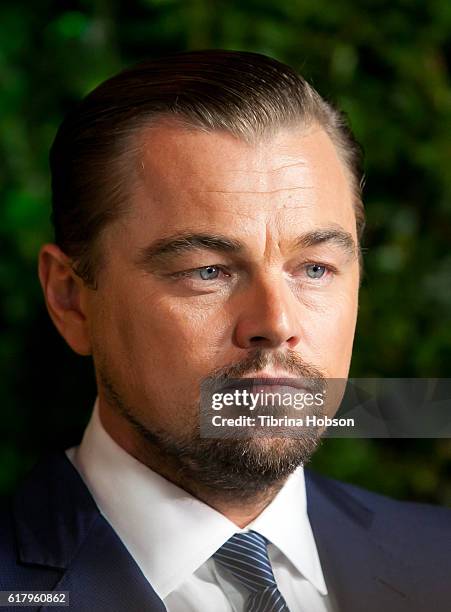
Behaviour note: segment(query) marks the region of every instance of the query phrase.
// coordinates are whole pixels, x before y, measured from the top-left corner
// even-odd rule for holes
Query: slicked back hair
[[[74,271],[93,287],[102,257],[98,244],[100,235],[106,226],[129,208],[140,133],[159,118],[174,118],[184,126],[209,132],[226,131],[250,143],[269,137],[283,127],[317,124],[323,128],[337,148],[337,153],[347,169],[354,197],[357,234],[360,241],[364,227],[364,212],[361,195],[362,183],[361,150],[348,126],[345,116],[322,98],[296,71],[281,62],[260,54],[239,51],[208,50],[181,53],[141,62],[106,80],[90,93],[66,116],[57,133],[50,152],[50,164],[52,179],[52,220],[55,232],[55,243],[72,259]]]

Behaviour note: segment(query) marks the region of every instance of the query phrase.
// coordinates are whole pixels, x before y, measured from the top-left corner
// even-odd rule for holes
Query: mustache
[[[217,383],[233,378],[237,379],[249,374],[257,373],[268,366],[283,370],[291,376],[302,378],[309,378],[321,380],[325,380],[326,374],[318,368],[302,359],[295,351],[275,352],[265,349],[258,349],[242,360],[236,363],[218,368],[210,372],[209,378]]]

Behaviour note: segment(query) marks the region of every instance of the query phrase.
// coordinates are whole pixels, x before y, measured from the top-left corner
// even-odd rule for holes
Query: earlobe
[[[55,244],[44,244],[40,250],[38,272],[48,311],[53,322],[60,333],[72,349],[80,355],[91,355],[91,345],[88,330],[87,314],[85,308],[84,294],[88,289],[80,278],[73,271],[70,258]]]

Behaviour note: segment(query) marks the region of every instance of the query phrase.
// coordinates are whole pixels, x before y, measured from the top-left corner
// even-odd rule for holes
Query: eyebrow
[[[242,242],[223,235],[192,232],[187,231],[156,240],[147,246],[141,249],[136,259],[136,266],[148,269],[154,269],[176,256],[201,250],[239,255],[244,253],[247,249],[246,245]],[[349,256],[356,257],[358,252],[354,239],[350,233],[342,229],[333,227],[307,231],[294,239],[293,244],[295,249],[307,248],[326,243],[335,244]]]
[[[141,249],[136,262],[139,267],[143,267],[147,269],[156,267],[161,264],[178,255],[200,250],[205,250],[217,252],[239,254],[245,250],[245,245],[239,241],[221,235],[185,232],[164,238],[155,241],[149,245]]]
[[[295,239],[295,246],[298,248],[306,248],[324,243],[332,243],[339,247],[350,256],[356,256],[358,252],[357,246],[351,234],[343,229],[333,227],[321,229],[313,230],[306,232]]]

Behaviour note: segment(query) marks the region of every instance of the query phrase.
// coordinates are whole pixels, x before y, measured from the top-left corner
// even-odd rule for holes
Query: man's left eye
[[[317,264],[310,264],[306,266],[306,271],[308,276],[313,279],[319,279],[324,276],[327,270],[326,271],[326,266],[321,265]]]

